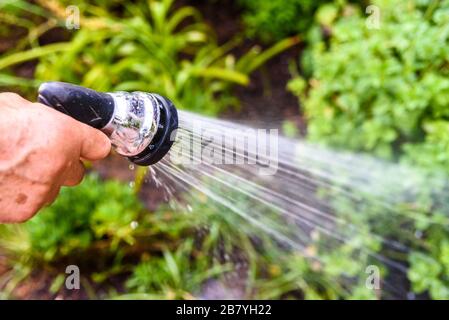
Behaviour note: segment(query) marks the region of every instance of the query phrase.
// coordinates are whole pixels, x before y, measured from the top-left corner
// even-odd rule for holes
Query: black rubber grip
[[[84,87],[62,82],[46,82],[39,87],[38,98],[39,102],[51,107],[95,128],[100,129],[104,128],[110,121],[114,112],[114,99],[108,94],[98,92]]]

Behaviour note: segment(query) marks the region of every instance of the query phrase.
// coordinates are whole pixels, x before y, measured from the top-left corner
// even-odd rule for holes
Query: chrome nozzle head
[[[178,125],[178,118],[176,109],[171,101],[157,94],[138,92],[126,92],[102,93],[83,87],[61,82],[48,82],[41,85],[39,89],[38,101],[56,109],[78,120],[102,131],[109,136],[118,153],[129,158],[129,160],[139,165],[146,166],[153,164],[161,160],[170,149],[173,143]]]
[[[125,92],[119,92],[115,93],[108,93],[113,97],[115,107],[114,114],[110,122],[102,130],[109,135],[112,143],[116,148],[117,152],[127,157],[134,163],[145,166],[153,164],[162,159],[172,146],[174,139],[174,135],[178,126],[178,118],[176,109],[171,101],[159,95],[150,93],[138,92],[129,93]]]

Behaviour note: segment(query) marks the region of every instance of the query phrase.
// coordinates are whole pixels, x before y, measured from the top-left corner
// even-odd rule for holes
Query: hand
[[[57,196],[61,186],[73,186],[81,183],[84,173],[84,167],[80,159],[95,161],[104,158],[109,154],[111,146],[109,138],[100,131],[90,127],[67,116],[51,108],[38,103],[32,103],[13,93],[0,93],[0,223],[9,222],[22,222],[31,218],[44,206],[53,202]]]

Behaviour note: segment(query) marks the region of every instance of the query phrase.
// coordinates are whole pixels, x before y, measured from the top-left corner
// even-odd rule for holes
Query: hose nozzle
[[[79,86],[61,82],[45,82],[38,89],[38,101],[95,128],[99,129],[109,136],[112,144],[118,153],[126,157],[135,164],[145,166],[151,165],[161,160],[170,149],[174,140],[174,133],[178,126],[178,118],[176,109],[171,101],[157,94],[140,92],[125,92],[103,93]]]

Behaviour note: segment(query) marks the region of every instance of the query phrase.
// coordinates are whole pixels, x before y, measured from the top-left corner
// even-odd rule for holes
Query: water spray
[[[174,137],[178,124],[178,116],[176,108],[170,100],[157,94],[140,92],[124,92],[102,93],[84,87],[61,82],[45,82],[39,88],[38,101],[70,116],[88,125],[103,131],[110,139],[117,152],[121,155],[126,156],[132,162],[138,165],[147,166],[154,164],[163,158],[170,149],[174,141]]]
[[[365,274],[368,267],[384,265],[390,274],[403,277],[407,270],[406,265],[397,258],[412,250],[410,246],[416,237],[416,247],[422,244],[420,224],[433,225],[449,230],[448,186],[446,174],[419,169],[403,164],[394,164],[364,155],[336,151],[299,140],[276,136],[276,152],[261,152],[259,148],[258,132],[250,127],[227,120],[212,118],[186,111],[177,111],[170,101],[158,95],[146,93],[102,93],[65,83],[49,82],[39,88],[39,101],[65,113],[108,134],[119,153],[130,158],[132,162],[142,165],[158,164],[151,167],[151,180],[163,193],[172,209],[204,215],[204,219],[219,219],[245,233],[252,242],[261,244],[260,249],[270,248],[270,255],[282,250],[289,254],[301,254],[314,270],[322,270],[334,263],[335,259],[350,259],[354,274],[347,278],[345,263],[335,281],[344,288],[358,285]],[[403,297],[409,287],[400,287],[390,277],[382,280],[382,296]],[[427,200],[429,196],[442,200],[431,209],[440,212],[444,218],[433,219],[429,214]],[[268,174],[261,174],[260,168],[268,163],[276,163],[276,169]],[[176,128],[177,142],[172,149],[174,157],[163,157],[171,148],[175,137],[170,137]],[[405,243],[394,237],[390,231],[398,230],[408,239]],[[378,221],[389,225],[387,236],[379,232]],[[302,276],[293,265],[288,272],[297,278]],[[231,163],[221,162],[223,154],[233,155]],[[422,191],[422,185],[430,186],[432,192]],[[275,242],[264,245],[271,237]],[[228,132],[233,139],[225,139]],[[207,214],[202,208],[207,205]]]

